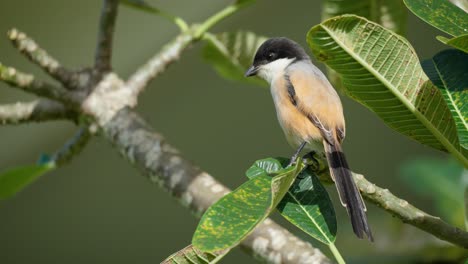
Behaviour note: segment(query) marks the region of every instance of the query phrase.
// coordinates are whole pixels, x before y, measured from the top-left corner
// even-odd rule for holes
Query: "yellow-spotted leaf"
[[[417,16],[427,23],[453,36],[459,36],[468,33],[468,24],[467,13],[447,0],[404,0],[404,2],[409,9]]]
[[[193,237],[192,244],[201,251],[208,252],[214,252],[231,248],[237,245],[248,235],[252,232],[254,228],[266,218],[277,205],[284,196],[298,174],[305,166],[298,160],[297,164],[271,173],[259,173],[248,181],[230,193],[226,195],[208,209],[202,217]]]
[[[334,244],[336,237],[337,223],[333,205],[325,189],[317,177],[309,170],[303,170],[298,176],[284,197],[276,207],[282,216],[294,225],[312,237],[328,245],[339,263],[342,263],[342,257]],[[253,178],[264,173],[274,173],[282,169],[285,164],[289,161],[283,158],[269,158],[256,161],[246,174],[249,178]]]
[[[307,41],[315,56],[340,74],[345,90],[348,95],[368,108],[384,120],[386,124],[395,130],[421,143],[443,151],[447,151],[454,155],[464,166],[468,168],[468,159],[463,153],[458,137],[455,122],[441,92],[428,78],[423,71],[415,51],[406,39],[383,27],[364,18],[352,15],[343,15],[323,22],[311,28],[307,36]]]

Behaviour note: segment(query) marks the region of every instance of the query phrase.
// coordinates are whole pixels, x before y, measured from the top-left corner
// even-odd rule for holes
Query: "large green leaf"
[[[0,199],[4,199],[8,198],[12,196],[30,184],[42,175],[51,170],[55,168],[53,161],[48,163],[44,164],[33,165],[15,168],[4,172],[0,174]]]
[[[437,36],[436,38],[443,43],[458,49],[463,51],[466,53],[468,53],[468,34],[467,34],[456,37],[455,37],[451,39],[446,38],[441,36]]]
[[[401,168],[400,177],[418,194],[432,200],[435,204],[442,217],[451,223],[460,226],[464,226],[464,205],[463,201],[464,193],[464,188],[462,181],[463,167],[453,160],[427,159],[419,159],[404,163]]]
[[[262,85],[267,85],[264,81],[257,77],[251,78],[245,78],[244,74],[251,65],[256,51],[261,44],[268,38],[256,35],[255,33],[243,31],[239,31],[237,32],[227,32],[215,35],[210,34],[206,34],[207,45],[203,48],[203,56],[206,61],[211,64],[218,74],[227,79],[238,81],[247,82]]]
[[[364,17],[381,25],[403,36],[406,30],[407,12],[402,0],[392,0],[388,1],[376,0],[356,0],[352,1],[346,0],[326,0],[323,2],[322,15],[322,21],[326,20],[332,17],[347,14],[352,14]],[[328,67],[328,78],[336,89],[343,91],[341,80],[338,74]]]
[[[310,174],[309,170],[303,170],[300,175],[296,179],[291,187],[278,205],[277,209],[286,219],[305,232],[316,239],[326,244],[330,244],[335,241],[337,228],[336,218],[333,205],[325,189],[315,175]],[[255,162],[246,173],[247,177],[252,178],[264,173],[270,174],[281,170],[286,160],[282,159],[267,158]]]
[[[468,54],[458,50],[451,49],[449,50],[441,51],[432,58],[423,62],[422,65],[425,72],[432,82],[440,89],[456,123],[458,134],[460,144],[466,149],[468,149],[468,64]]]
[[[352,15],[345,15],[330,19],[314,27],[308,32],[307,41],[315,56],[340,74],[347,94],[377,114],[389,126],[399,132],[421,143],[443,151],[449,151],[468,168],[468,160],[462,153],[454,120],[440,90],[434,86],[424,73],[415,52],[406,39],[379,25],[364,18]]]
[[[305,170],[295,181],[293,185],[277,207],[282,216],[309,235],[323,243],[328,244],[333,244],[336,238],[337,227],[336,218],[332,203],[325,189],[316,176],[309,173]]]
[[[417,16],[434,27],[453,36],[459,36],[468,33],[468,17],[466,12],[454,5],[449,0],[404,0],[404,2],[409,9]]]
[[[334,243],[336,237],[337,225],[336,218],[333,205],[325,189],[317,177],[308,170],[303,170],[295,180],[293,184],[277,207],[280,214],[293,224],[314,238],[328,245],[339,263],[345,263]],[[288,160],[284,158],[266,158],[255,162],[246,173],[246,176],[252,179],[257,176],[265,173],[269,174],[274,173],[282,169],[284,165],[288,163]]]
[[[212,264],[216,263],[223,257],[228,253],[228,249],[223,251],[214,253],[209,253],[203,252],[199,250],[192,245],[189,245],[183,249],[173,254],[163,261],[161,264]]]
[[[266,218],[277,205],[284,196],[293,182],[295,178],[304,167],[300,160],[296,165],[270,173],[260,173],[256,176],[245,183],[232,192],[226,195],[210,207],[203,216],[196,230],[191,243],[197,248],[205,252],[213,252],[228,249],[240,243],[246,236],[252,232],[254,228]]]

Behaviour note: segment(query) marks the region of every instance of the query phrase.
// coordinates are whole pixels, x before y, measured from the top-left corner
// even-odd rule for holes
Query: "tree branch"
[[[208,174],[192,164],[184,158],[158,134],[154,132],[138,115],[131,111],[129,107],[135,106],[138,93],[147,85],[149,81],[163,71],[169,64],[177,59],[182,51],[192,42],[199,40],[201,36],[196,37],[192,30],[181,35],[154,57],[134,74],[126,84],[116,74],[111,72],[104,75],[100,78],[98,83],[88,74],[83,74],[67,71],[52,57],[24,34],[13,29],[8,35],[14,45],[32,61],[44,69],[50,75],[63,83],[71,96],[80,91],[70,91],[74,88],[90,87],[84,90],[86,96],[76,96],[76,100],[80,108],[75,110],[85,113],[97,122],[105,137],[133,164],[145,175],[162,186],[199,217],[210,205],[229,191]],[[241,245],[249,252],[263,260],[274,263],[329,263],[328,258],[319,250],[306,243],[272,221],[268,219],[260,225],[254,231]],[[72,149],[76,146],[80,149],[87,140],[89,131],[85,130],[78,134],[74,141],[65,148],[65,153],[76,153]],[[223,17],[232,13],[226,12],[216,18],[218,22]],[[55,158],[66,160],[63,155],[59,152]],[[46,90],[54,90],[49,86],[38,85]],[[60,101],[65,102],[66,95]],[[200,35],[205,32],[199,30]],[[34,92],[34,88],[27,91]]]
[[[19,88],[25,91],[41,96],[60,101],[66,99],[70,99],[69,94],[67,90],[59,86],[46,82],[37,80],[33,75],[27,74],[19,71],[14,68],[5,66],[0,63],[0,80],[3,81],[13,87]]]
[[[52,158],[55,162],[57,166],[61,166],[67,163],[71,160],[73,156],[78,155],[84,148],[90,140],[92,135],[87,125],[82,125],[75,134],[69,141],[65,143],[63,147],[54,154]]]
[[[388,212],[402,220],[403,222],[414,226],[431,234],[441,239],[465,248],[468,248],[468,233],[445,222],[438,217],[433,216],[413,206],[406,201],[395,196],[387,189],[383,189],[366,180],[363,175],[354,174],[354,178],[361,192],[366,199],[382,208]]]
[[[204,34],[213,26],[222,20],[233,14],[242,8],[253,2],[250,1],[236,1],[236,2],[228,6],[207,19],[200,25],[193,25],[187,30],[185,25],[180,35],[163,47],[161,51],[152,57],[146,64],[141,67],[131,76],[127,82],[127,86],[137,95],[147,86],[149,82],[166,69],[169,65],[177,60],[182,52],[191,44],[203,38]]]
[[[117,17],[119,1],[117,0],[104,0],[100,18],[98,38],[94,66],[98,74],[101,75],[106,72],[110,72],[112,67],[111,64],[112,51],[113,37],[116,18]]]
[[[58,102],[46,99],[42,99],[29,102],[20,102],[12,104],[0,105],[0,124],[19,124],[31,122],[40,122],[56,120],[60,120],[67,119],[76,120],[76,116],[75,113],[64,107],[64,105]]]
[[[66,86],[71,86],[73,83],[74,73],[66,69],[54,58],[50,55],[43,49],[37,45],[35,41],[22,32],[21,32],[16,29],[13,29],[8,32],[8,36],[11,41],[16,48],[22,53],[31,61],[39,66],[47,73],[52,77],[60,82]]]
[[[164,46],[161,51],[156,54],[151,58],[142,66],[128,79],[127,83],[127,87],[131,90],[133,94],[138,95],[149,83],[153,79],[165,70],[170,64],[174,62],[179,58],[181,53],[192,43],[197,40],[196,39],[191,32],[184,32],[178,36],[173,40]]]
[[[206,172],[195,166],[187,160],[159,134],[153,131],[138,115],[128,108],[123,108],[109,122],[102,127],[104,136],[118,149],[121,154],[143,174],[147,176],[151,181],[157,183],[161,186],[198,217],[212,204],[230,191]],[[264,261],[271,263],[327,263],[331,262],[319,250],[314,248],[308,243],[301,240],[268,218],[254,230],[255,231],[240,245],[253,255]]]

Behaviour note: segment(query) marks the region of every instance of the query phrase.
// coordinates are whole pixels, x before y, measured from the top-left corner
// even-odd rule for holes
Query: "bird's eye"
[[[270,52],[268,55],[268,59],[273,59],[274,58],[276,54],[274,52]]]

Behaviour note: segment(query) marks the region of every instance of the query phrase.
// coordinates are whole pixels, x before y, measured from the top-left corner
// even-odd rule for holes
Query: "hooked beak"
[[[259,67],[258,66],[254,66],[254,65],[250,67],[245,73],[245,77],[248,77],[256,75],[259,69]]]

